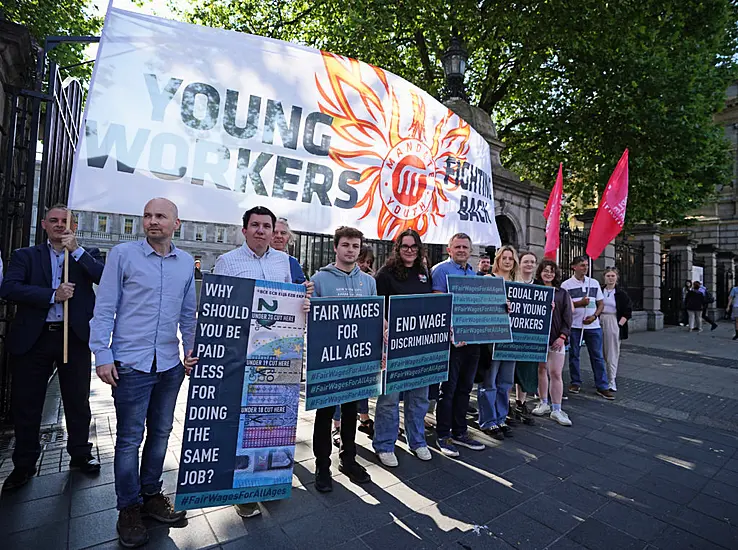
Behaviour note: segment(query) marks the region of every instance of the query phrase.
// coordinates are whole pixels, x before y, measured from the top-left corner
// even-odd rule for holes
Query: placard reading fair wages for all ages
[[[201,293],[194,353],[200,360],[191,373],[175,504],[177,510],[288,498],[291,491],[303,345],[305,287],[299,285],[204,274]]]
[[[387,364],[383,393],[387,394],[409,390],[446,381],[448,377],[448,368],[450,349],[451,310],[453,298],[451,294],[397,295],[390,297],[388,314],[389,332],[387,356]]]
[[[506,306],[506,293],[503,279],[498,277],[480,276],[469,277],[448,275],[447,280],[449,292],[453,294],[453,303],[452,324],[454,335],[454,341],[458,343],[465,342],[469,344],[512,342],[512,336],[509,317]]]
[[[381,366],[384,326],[384,297],[373,297],[329,298],[312,298],[308,322],[307,343],[306,410],[328,407],[379,395],[381,391]]]
[[[507,296],[510,306],[510,322],[514,341],[507,343],[494,344],[493,359],[502,360],[544,362],[547,360],[548,344],[553,309],[554,289],[549,287],[513,282],[506,282]]]

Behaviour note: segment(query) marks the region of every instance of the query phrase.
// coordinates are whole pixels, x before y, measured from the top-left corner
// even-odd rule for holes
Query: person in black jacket
[[[604,300],[604,307],[600,317],[603,333],[603,350],[606,363],[609,387],[610,391],[617,391],[616,378],[620,352],[620,341],[628,338],[628,321],[632,316],[632,303],[626,292],[617,286],[619,274],[615,267],[605,269],[604,278],[605,284],[602,289]]]
[[[68,435],[67,450],[71,457],[70,466],[93,474],[100,470],[100,463],[92,454],[89,432],[91,417],[89,398],[91,371],[91,355],[89,347],[89,322],[92,317],[95,303],[93,283],[99,283],[104,268],[97,249],[84,249],[78,245],[72,228],[67,228],[67,206],[54,204],[47,212],[42,224],[49,238],[41,245],[15,250],[0,291],[0,297],[17,303],[17,313],[5,344],[12,357],[12,408],[16,441],[13,456],[14,469],[3,485],[4,492],[22,486],[33,477],[40,454],[39,434],[43,407],[48,381],[57,365]],[[69,301],[69,343],[68,363],[63,365],[63,303]],[[62,282],[64,249],[69,250],[69,283]]]
[[[689,326],[690,330],[700,332],[702,331],[702,314],[703,306],[705,305],[706,297],[700,290],[701,285],[700,281],[694,281],[691,288],[688,292],[685,298],[685,306],[687,310],[689,319]]]

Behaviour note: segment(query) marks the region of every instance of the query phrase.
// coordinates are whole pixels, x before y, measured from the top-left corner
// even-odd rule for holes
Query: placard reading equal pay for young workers
[[[307,353],[306,410],[328,407],[380,395],[381,389],[381,366],[384,325],[384,297],[372,297],[311,298],[311,310],[308,318]]]
[[[305,317],[303,310],[305,286],[204,274],[201,293],[194,353],[199,359],[190,376],[186,414],[175,505],[178,510],[288,498],[291,493],[294,453],[304,341],[303,336]]]

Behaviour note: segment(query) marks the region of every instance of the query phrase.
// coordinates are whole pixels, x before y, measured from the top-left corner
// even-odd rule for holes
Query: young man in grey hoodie
[[[343,226],[337,229],[334,236],[335,263],[323,267],[311,278],[314,285],[313,297],[346,297],[373,296],[377,295],[375,279],[362,271],[356,264],[361,249],[363,238],[363,233],[354,228]],[[316,489],[321,492],[328,492],[332,490],[332,479],[330,470],[332,446],[331,434],[332,420],[335,406],[317,409],[314,425],[313,444],[316,461]],[[356,453],[355,440],[357,416],[357,402],[341,404],[341,444],[339,456],[339,470],[356,483],[368,483],[371,479],[365,468],[355,461]]]

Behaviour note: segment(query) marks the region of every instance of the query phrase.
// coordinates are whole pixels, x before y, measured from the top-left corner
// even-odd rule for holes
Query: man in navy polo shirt
[[[464,342],[454,342],[450,355],[448,380],[441,385],[436,408],[436,427],[438,447],[445,456],[455,457],[459,455],[457,445],[474,450],[485,450],[484,445],[467,434],[466,416],[480,354],[480,345],[468,345]],[[468,264],[472,245],[470,237],[464,233],[456,233],[449,241],[447,249],[449,256],[447,260],[434,266],[431,271],[433,292],[442,293],[448,292],[447,275],[457,275],[475,277],[476,273],[472,266]]]

